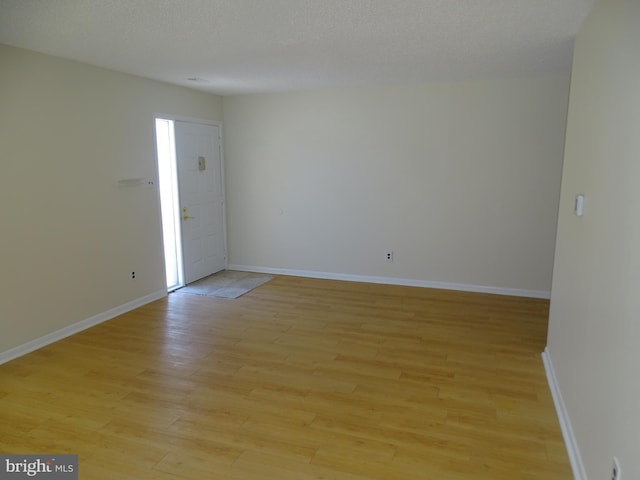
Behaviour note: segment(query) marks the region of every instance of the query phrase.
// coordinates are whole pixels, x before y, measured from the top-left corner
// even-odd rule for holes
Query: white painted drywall
[[[309,92],[224,97],[226,181],[230,264],[488,286],[550,292],[569,80],[565,75],[543,77],[400,86],[340,89]],[[383,259],[387,249],[395,252],[392,264]]]
[[[640,3],[636,0],[608,0],[599,2],[577,36],[572,80],[553,282],[548,345],[558,383],[588,479],[611,479],[611,459],[615,454],[621,462],[622,479],[640,479],[640,409],[640,186]],[[585,194],[584,217],[573,215],[573,202],[577,193]]]
[[[0,352],[7,350],[96,315],[166,288],[164,284],[160,220],[156,189],[143,187],[117,188],[116,181],[125,178],[155,178],[154,113],[165,113],[221,121],[221,98],[215,96],[48,56],[0,45]],[[137,280],[130,281],[131,270],[137,271]]]

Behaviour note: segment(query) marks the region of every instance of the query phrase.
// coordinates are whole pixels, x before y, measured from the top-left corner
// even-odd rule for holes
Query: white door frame
[[[157,147],[156,149],[157,142],[155,139],[155,122],[158,118],[162,119],[207,125],[218,127],[220,136],[219,142],[220,148],[220,158],[222,199],[222,233],[224,245],[225,269],[229,268],[228,267],[227,228],[226,215],[226,199],[225,178],[223,132],[223,126],[221,121],[203,119],[192,117],[188,117],[172,114],[154,113],[153,118],[154,145],[155,159],[154,167],[156,182],[157,186],[159,175],[158,170]],[[160,191],[157,187],[157,204],[158,218],[162,218],[161,210]],[[163,257],[162,262],[164,278],[166,279],[166,265]],[[160,222],[160,238],[163,239],[162,225]],[[182,235],[179,240],[182,244]],[[160,251],[164,252],[164,248]],[[166,284],[166,280],[162,281]]]

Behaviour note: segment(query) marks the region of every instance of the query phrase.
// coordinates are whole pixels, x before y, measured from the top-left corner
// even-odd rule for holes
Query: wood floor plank
[[[81,479],[189,480],[202,478],[303,480],[508,479],[571,479],[571,471],[540,356],[545,345],[549,302],[544,300],[396,286],[280,276],[235,300],[192,295],[174,294],[0,366],[0,451],[7,453],[79,453]]]

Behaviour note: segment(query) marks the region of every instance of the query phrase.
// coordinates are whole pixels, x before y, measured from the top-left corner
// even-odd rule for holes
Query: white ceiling
[[[223,95],[386,83],[404,83],[527,75],[536,73],[570,71],[574,35],[596,0],[0,0],[0,43],[11,45]]]

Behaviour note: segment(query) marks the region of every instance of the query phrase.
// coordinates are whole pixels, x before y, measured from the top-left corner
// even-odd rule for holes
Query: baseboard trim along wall
[[[336,273],[277,268],[242,265],[238,264],[229,264],[227,269],[232,270],[293,276],[324,279],[339,280],[370,283],[410,286],[450,290],[495,294],[509,296],[514,296],[545,299],[550,299],[550,292],[543,291],[496,287],[466,284],[451,283],[389,277],[368,276]]]
[[[151,302],[166,296],[167,294],[166,290],[162,290],[131,301],[124,304],[70,325],[11,349],[0,353],[0,365],[7,362],[79,332],[89,328]]]
[[[559,387],[555,373],[549,350],[545,347],[542,357],[547,378],[556,410],[567,451],[575,480],[587,480],[586,472],[584,466],[572,426]]]

